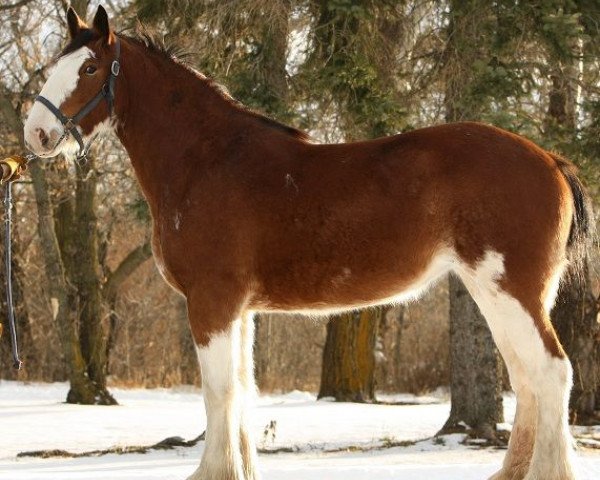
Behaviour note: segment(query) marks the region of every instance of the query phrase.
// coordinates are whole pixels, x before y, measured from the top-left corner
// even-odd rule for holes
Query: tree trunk
[[[67,402],[76,403],[93,404],[95,400],[95,391],[94,386],[87,374],[86,364],[81,351],[78,335],[69,295],[71,288],[67,283],[54,225],[46,178],[40,162],[35,161],[30,164],[29,169],[33,183],[38,214],[38,230],[44,254],[44,260],[53,317],[56,321],[69,373],[70,391],[79,392],[77,396],[68,395]]]
[[[101,283],[101,277],[99,269],[97,219],[95,213],[95,204],[97,177],[94,169],[95,159],[90,155],[85,163],[78,166],[76,173],[75,209],[74,224],[74,243],[77,254],[76,268],[70,273],[71,280],[77,292],[77,313],[79,320],[79,337],[82,353],[87,365],[88,376],[95,386],[95,404],[113,405],[117,402],[108,391],[106,384],[107,366],[106,345],[108,332],[101,320],[106,317],[102,302]],[[69,392],[72,397],[77,398],[79,392]]]
[[[402,358],[402,339],[404,331],[406,320],[406,307],[402,306],[399,311],[397,319],[397,334],[395,339],[393,356],[394,360],[395,373],[396,385],[401,385],[404,380],[405,372],[401,370],[400,366]]]
[[[451,374],[451,413],[441,433],[464,430],[459,423],[463,422],[484,438],[495,438],[496,423],[503,422],[502,393],[502,368],[501,359],[485,320],[464,286],[458,278],[451,276],[449,281]],[[453,0],[451,6],[445,66],[446,88],[445,97],[446,121],[477,120],[485,106],[471,96],[473,92],[472,84],[476,82],[476,73],[473,69],[474,61],[483,60],[490,47],[484,43],[472,41],[482,36],[483,23],[474,16],[484,17],[485,5],[477,6],[477,2],[464,2]]]
[[[381,307],[347,313],[332,318],[327,325],[327,336],[323,354],[323,361],[321,383],[318,398],[333,397],[338,401],[365,402],[371,402],[375,400],[375,350],[378,326],[380,322],[383,311]]]
[[[569,409],[571,422],[581,424],[597,423],[599,419],[596,413],[597,396],[600,385],[600,331],[597,320],[598,304],[591,289],[592,283],[589,274],[588,260],[586,256],[582,272],[574,272],[567,274],[561,285],[555,307],[551,314],[553,324],[573,367],[573,388],[571,393]],[[576,109],[574,80],[577,76],[577,68],[574,58],[563,61],[554,58],[556,64],[550,77],[551,83],[548,107],[544,129],[545,135],[553,140],[559,148],[569,149],[571,142],[576,137]]]
[[[398,87],[391,81],[382,89],[384,75],[375,74],[376,80],[366,77],[358,59],[364,58],[358,30],[363,22],[371,22],[375,28],[382,27],[376,20],[382,20],[384,16],[380,10],[366,21],[358,11],[369,11],[370,2],[360,1],[352,2],[352,8],[336,8],[337,4],[328,0],[321,0],[311,5],[317,22],[313,30],[313,51],[307,62],[319,71],[318,79],[325,70],[329,79],[326,90],[336,104],[343,134],[347,141],[367,138],[392,133],[386,130],[388,113],[380,95],[382,91],[391,92]],[[331,319],[328,324],[319,397],[331,396],[340,401],[374,401],[376,345],[380,320],[388,307],[379,308],[343,314]],[[376,113],[365,115],[371,107]]]
[[[102,291],[103,300],[108,310],[107,332],[105,336],[105,348],[106,370],[109,371],[110,354],[117,340],[119,318],[116,309],[119,291],[121,286],[130,275],[148,259],[152,256],[151,245],[149,240],[130,251],[127,255],[120,263],[115,270],[111,272],[105,262],[105,255],[102,255],[102,259],[100,263],[103,267],[103,274],[106,278]],[[183,302],[183,315],[187,321],[187,315],[185,309],[185,302]]]
[[[85,391],[78,391],[81,386],[71,386],[67,399],[68,403],[86,403],[93,397],[92,404],[112,405],[117,403],[106,388],[107,361],[106,356],[107,333],[100,323],[106,317],[101,295],[101,282],[102,276],[99,269],[97,221],[94,213],[95,204],[96,176],[94,170],[94,159],[90,156],[85,164],[78,165],[76,172],[75,195],[68,193],[57,204],[54,210],[54,224],[65,274],[69,286],[68,297],[69,307],[78,327],[77,337],[86,367],[86,373],[91,382],[91,387],[85,386]],[[68,184],[68,171],[62,178],[64,184]]]
[[[287,0],[277,0],[270,2],[269,10],[265,14],[269,16],[269,21],[263,24],[259,30],[259,39],[261,46],[260,54],[257,60],[255,70],[256,83],[253,87],[255,99],[254,101],[259,108],[280,121],[284,121],[290,118],[289,90],[286,69],[289,32],[289,21],[291,10],[291,2]],[[273,318],[268,314],[255,315],[254,324],[254,352],[256,385],[260,388],[265,386],[268,376],[270,357],[269,335]],[[260,331],[266,331],[265,341],[260,340]]]
[[[552,320],[562,344],[569,357],[573,367],[573,387],[570,399],[570,419],[572,423],[584,425],[598,423],[599,417],[596,411],[597,397],[600,385],[600,328],[598,322],[598,301],[589,289],[589,270],[586,265],[585,271],[580,275],[570,275],[560,289],[556,305],[552,312]]]
[[[187,311],[187,304],[186,299],[180,296],[177,307],[177,322],[180,326],[179,348],[181,353],[180,367],[181,377],[182,384],[196,384],[201,377],[199,369],[196,346],[193,339],[190,328]]]
[[[258,314],[255,319],[254,346],[254,369],[256,384],[259,390],[265,388],[268,378],[270,359],[270,335],[273,318],[270,314]]]
[[[261,28],[260,33],[261,50],[256,67],[257,75],[257,86],[261,94],[259,107],[282,122],[290,118],[289,90],[286,69],[289,32],[289,20],[292,9],[291,0],[277,0],[270,2],[269,19]]]
[[[496,424],[503,422],[502,397],[502,366],[490,332],[485,320],[480,313],[476,305],[458,278],[452,275],[449,282],[450,300],[451,381],[451,413],[442,430],[443,434],[465,430],[464,424],[474,430],[477,436],[490,439],[495,439]]]

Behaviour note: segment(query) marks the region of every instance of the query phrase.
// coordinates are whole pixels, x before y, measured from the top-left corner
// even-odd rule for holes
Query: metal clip
[[[87,156],[88,154],[88,150],[87,150],[83,149],[85,150],[79,152],[76,157],[76,161],[79,166],[82,166],[86,164],[88,160]]]

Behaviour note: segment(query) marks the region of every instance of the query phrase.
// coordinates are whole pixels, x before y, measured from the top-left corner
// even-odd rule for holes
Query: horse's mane
[[[175,65],[188,70],[196,76],[206,85],[215,91],[233,106],[267,126],[283,132],[299,139],[305,140],[309,138],[308,134],[298,129],[284,124],[246,106],[231,96],[226,88],[214,80],[200,73],[192,67],[188,60],[192,53],[183,49],[180,45],[172,41],[167,42],[164,36],[149,29],[143,24],[133,33],[119,33],[118,36],[138,45],[144,48],[151,53],[159,56]],[[82,29],[79,34],[68,43],[58,57],[66,55],[100,37],[92,29]]]
[[[133,34],[127,33],[120,33],[119,36],[144,47],[151,52],[160,55],[169,60],[175,61],[176,63],[190,67],[187,58],[193,54],[184,50],[177,42],[169,41],[167,42],[164,36],[141,25]]]

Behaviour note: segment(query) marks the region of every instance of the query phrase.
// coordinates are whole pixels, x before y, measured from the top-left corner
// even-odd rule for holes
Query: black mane
[[[153,53],[159,54],[165,58],[187,66],[187,58],[193,54],[184,50],[183,50],[181,46],[174,42],[167,43],[162,35],[149,31],[146,27],[141,27],[141,31],[137,32],[133,35],[120,33],[119,36],[139,45],[144,47]]]

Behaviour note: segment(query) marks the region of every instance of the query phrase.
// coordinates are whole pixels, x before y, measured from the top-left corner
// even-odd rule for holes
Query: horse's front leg
[[[196,344],[202,375],[202,385],[207,417],[207,425],[205,447],[200,466],[188,480],[254,480],[258,478],[255,472],[254,453],[247,450],[253,446],[247,436],[247,429],[244,424],[247,386],[243,380],[245,376],[243,351],[244,343],[243,334],[242,305],[232,306],[236,303],[220,298],[217,303],[215,295],[209,303],[204,292],[201,299],[188,296],[188,311],[190,323]]]
[[[257,390],[254,373],[254,359],[253,354],[255,325],[254,324],[254,313],[246,311],[242,316],[241,335],[240,378],[242,393],[242,402],[240,432],[240,443],[244,472],[246,476],[246,480],[260,480],[260,476],[257,469],[257,455],[255,443],[247,422],[249,406],[255,398]]]

